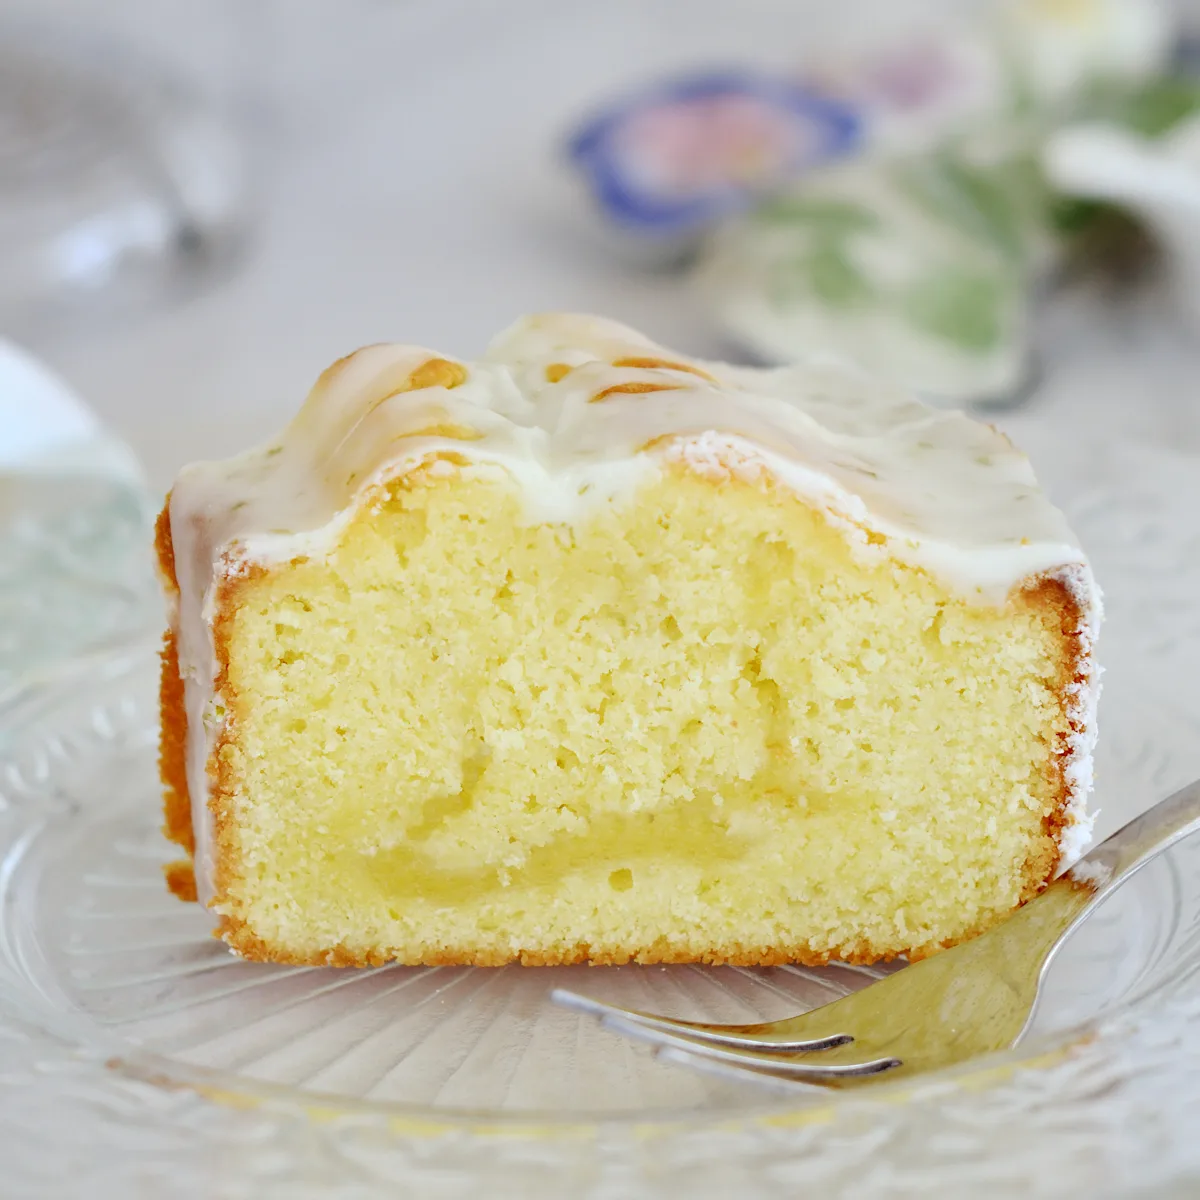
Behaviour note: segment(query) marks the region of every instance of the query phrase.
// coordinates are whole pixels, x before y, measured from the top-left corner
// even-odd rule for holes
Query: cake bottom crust
[[[299,953],[265,942],[249,929],[224,918],[214,936],[221,938],[239,955],[251,961],[300,966],[329,967],[379,967],[391,964],[416,967],[477,967],[498,968],[515,964],[533,967],[587,965],[596,966],[700,964],[714,966],[767,967],[790,965],[821,967],[837,962],[867,966],[903,957],[913,963],[973,938],[990,928],[992,921],[943,943],[889,949],[856,944],[822,950],[802,941],[784,946],[725,945],[720,947],[658,943],[642,948],[596,947],[586,943],[542,949],[524,949],[507,953],[464,946],[423,949],[408,953],[402,949],[354,950],[340,945],[328,950]]]

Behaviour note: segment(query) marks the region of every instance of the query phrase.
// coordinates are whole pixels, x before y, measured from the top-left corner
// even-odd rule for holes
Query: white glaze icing
[[[327,370],[279,441],[224,462],[194,464],[180,473],[168,505],[180,599],[173,613],[188,717],[188,778],[196,839],[196,871],[201,900],[211,900],[213,867],[208,762],[221,722],[212,631],[217,586],[253,566],[327,553],[364,498],[378,485],[450,451],[481,469],[502,471],[520,486],[530,522],[573,522],[602,503],[620,503],[673,459],[705,473],[767,474],[827,512],[864,555],[885,555],[925,568],[972,602],[996,605],[1034,576],[1061,577],[1080,605],[1084,673],[1071,698],[1070,803],[1062,844],[1064,863],[1078,857],[1091,832],[1084,810],[1090,777],[1098,677],[1090,658],[1100,616],[1099,596],[1085,557],[1061,514],[1039,491],[1029,462],[999,433],[958,413],[939,412],[845,365],[819,358],[778,370],[756,370],[694,360],[665,349],[623,325],[586,315],[548,314],[525,318],[496,339],[480,362],[461,364],[465,378],[459,386],[404,390],[411,374],[439,355],[417,346],[367,346]],[[676,366],[614,365],[627,359],[656,359]],[[600,393],[630,384],[659,387],[654,391]]]

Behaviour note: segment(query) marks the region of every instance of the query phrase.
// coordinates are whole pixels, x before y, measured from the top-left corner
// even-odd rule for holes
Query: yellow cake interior
[[[1049,822],[1064,800],[1054,741],[1067,730],[1062,698],[1067,669],[1061,611],[1028,592],[1001,609],[967,602],[923,570],[853,551],[845,531],[795,495],[762,480],[714,479],[671,467],[627,504],[600,505],[576,524],[530,525],[519,488],[498,470],[439,465],[396,480],[358,512],[330,556],[264,569],[228,585],[216,631],[228,728],[217,755],[217,902],[230,942],[250,955],[299,961],[532,963],[696,960],[753,963],[922,954],[973,933],[1029,896],[1052,870],[1058,852]]]

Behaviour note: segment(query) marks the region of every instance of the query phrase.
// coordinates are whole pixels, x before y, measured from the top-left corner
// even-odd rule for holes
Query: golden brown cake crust
[[[1062,579],[1051,575],[1034,578],[1018,594],[1018,602],[1051,614],[1058,625],[1064,652],[1060,675],[1054,689],[1061,713],[1063,729],[1057,736],[1049,768],[1056,802],[1044,820],[1043,827],[1055,848],[1048,860],[1033,858],[1026,866],[1026,888],[1021,896],[1023,903],[1044,889],[1054,877],[1061,859],[1060,843],[1068,820],[1072,797],[1067,771],[1073,755],[1073,742],[1085,734],[1078,717],[1073,712],[1072,698],[1088,686],[1087,663],[1088,648],[1085,642],[1084,615],[1077,599]]]
[[[835,962],[867,965],[894,960],[902,955],[914,962],[980,935],[991,924],[974,928],[959,938],[904,950],[875,949],[863,943],[819,951],[803,941],[787,946],[681,947],[662,942],[637,951],[595,948],[583,942],[555,954],[529,950],[508,954],[482,951],[474,947],[445,947],[415,956],[352,950],[342,945],[309,954],[299,954],[270,945],[252,932],[244,922],[223,916],[218,935],[247,960],[288,965],[332,967],[377,967],[392,963],[410,966],[470,966],[496,968],[514,964],[541,967],[578,965],[613,966],[634,963],[641,965],[701,964],[719,966],[765,967],[795,964],[819,968]]]
[[[193,901],[197,899],[193,864],[195,845],[186,768],[187,718],[175,630],[167,629],[161,651],[159,772],[164,789],[164,835],[187,853],[189,859],[172,862],[164,869],[169,889],[182,900]],[[177,595],[178,590],[170,525],[169,497],[155,525],[155,549],[161,576],[167,589]]]

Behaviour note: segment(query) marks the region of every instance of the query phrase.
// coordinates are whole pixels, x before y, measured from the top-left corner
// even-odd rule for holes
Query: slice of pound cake
[[[961,415],[934,411],[846,367],[822,360],[770,372],[690,360],[608,320],[546,314],[521,321],[472,364],[411,346],[372,345],[331,366],[278,442],[226,462],[193,465],[180,474],[158,526],[158,551],[171,605],[162,677],[162,760],[168,834],[189,856],[167,870],[171,888],[212,908],[225,941],[246,958],[312,964],[784,963],[922,956],[980,932],[1032,896],[1086,843],[1099,601],[1088,563],[1061,515],[1039,492],[1028,462],[1002,435]]]

